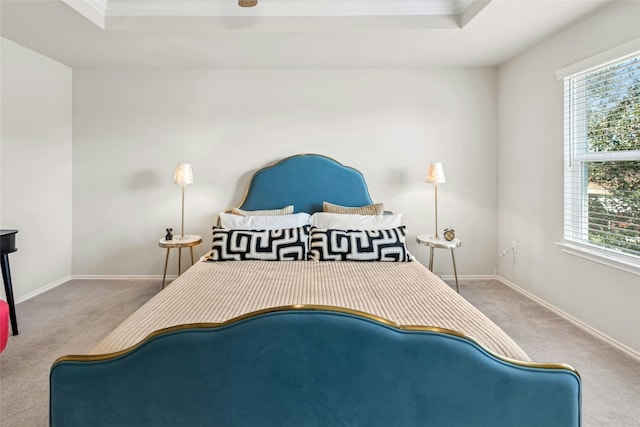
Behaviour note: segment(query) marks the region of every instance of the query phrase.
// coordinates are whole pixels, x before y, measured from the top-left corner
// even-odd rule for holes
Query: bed
[[[50,376],[50,426],[502,426],[579,426],[581,422],[581,380],[576,370],[565,364],[532,362],[521,348],[502,330],[406,252],[397,253],[405,232],[403,227],[365,231],[366,236],[386,242],[376,255],[392,262],[351,259],[331,262],[325,245],[341,233],[361,238],[363,230],[341,230],[305,225],[290,230],[253,231],[288,240],[283,258],[304,256],[298,260],[235,259],[248,253],[246,248],[230,250],[231,237],[248,231],[213,228],[212,251],[148,302],[99,343],[90,354],[60,357],[52,366]],[[322,212],[324,202],[346,207],[374,205],[362,173],[324,156],[309,154],[290,157],[254,173],[240,211],[278,210],[293,204],[293,217]],[[393,216],[367,215],[387,224]]]

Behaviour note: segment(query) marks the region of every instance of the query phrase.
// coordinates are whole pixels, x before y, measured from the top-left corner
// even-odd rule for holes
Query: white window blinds
[[[564,240],[594,249],[609,257],[622,257],[635,263],[640,263],[640,51],[617,60],[564,78],[565,153],[564,216]]]

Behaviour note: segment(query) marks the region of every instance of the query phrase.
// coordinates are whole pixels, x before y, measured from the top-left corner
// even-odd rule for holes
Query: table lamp
[[[184,195],[185,187],[190,184],[193,184],[194,182],[192,167],[190,163],[180,163],[176,168],[174,176],[174,182],[181,186],[181,191],[182,218],[181,227],[181,234],[177,239],[185,239],[186,237],[184,233]]]
[[[442,163],[438,162],[433,162],[429,164],[426,178],[426,182],[434,184],[435,206],[435,233],[434,237],[439,239],[438,230],[438,184],[445,183],[446,181]]]

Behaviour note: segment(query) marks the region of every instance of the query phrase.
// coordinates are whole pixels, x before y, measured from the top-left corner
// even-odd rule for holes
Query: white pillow
[[[376,230],[396,228],[401,226],[401,220],[402,214],[378,215],[339,214],[322,212],[318,212],[311,216],[311,224],[315,227],[325,229],[352,230]]]
[[[220,224],[222,228],[231,229],[258,230],[265,230],[286,229],[295,228],[311,224],[310,220],[311,216],[307,213],[299,213],[287,215],[261,216],[243,216],[222,212],[219,214],[220,220]]]

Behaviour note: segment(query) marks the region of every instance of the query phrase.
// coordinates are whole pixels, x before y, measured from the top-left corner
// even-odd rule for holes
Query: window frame
[[[587,136],[587,108],[579,108],[576,100],[577,94],[575,89],[592,72],[596,72],[610,64],[631,58],[640,58],[640,38],[564,68],[557,73],[558,78],[564,80],[564,90],[563,101],[565,105],[564,118],[564,177],[563,198],[564,202],[563,235],[562,242],[555,242],[562,246],[563,251],[607,265],[640,275],[640,256],[629,254],[589,242],[588,229],[588,164],[596,162],[640,161],[640,149],[614,152],[589,152]]]

